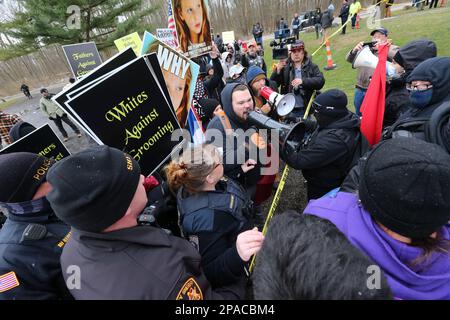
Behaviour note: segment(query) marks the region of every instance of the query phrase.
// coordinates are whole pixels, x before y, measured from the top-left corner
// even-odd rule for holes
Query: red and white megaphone
[[[273,105],[276,109],[278,116],[285,116],[291,112],[294,108],[296,103],[295,96],[291,93],[284,95],[282,95],[272,90],[270,87],[265,86],[260,89],[260,95],[268,101],[270,105]]]

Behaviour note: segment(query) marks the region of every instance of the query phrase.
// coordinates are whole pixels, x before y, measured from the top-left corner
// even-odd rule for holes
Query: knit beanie
[[[140,168],[137,162],[130,156],[117,149],[103,145],[93,147],[69,157],[63,159],[54,165],[49,172],[47,178],[53,188],[47,197],[56,215],[67,224],[77,229],[92,232],[100,232],[113,224],[124,216],[135,194],[140,178]]]
[[[450,220],[450,158],[439,146],[413,138],[394,138],[381,143],[370,152],[362,168],[359,190],[359,195],[364,209],[368,211],[372,218],[398,234],[413,239],[421,239],[427,237],[444,225]]]
[[[19,152],[15,153],[5,154],[0,155],[0,202],[9,203],[14,203],[28,201],[32,200],[35,194],[42,183],[46,181],[47,172],[54,162],[54,160],[33,153],[23,152]]]
[[[251,66],[248,70],[246,76],[246,81],[249,86],[255,81],[261,79],[262,77],[266,78],[265,73],[260,67],[256,66]],[[258,79],[256,78],[259,77]]]

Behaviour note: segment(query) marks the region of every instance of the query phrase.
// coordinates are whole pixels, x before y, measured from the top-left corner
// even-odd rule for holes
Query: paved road
[[[40,110],[39,106],[40,94],[32,93],[33,99],[29,100],[24,97],[19,98],[18,103],[8,108],[5,112],[19,115],[23,120],[32,124],[36,127],[40,127],[46,123],[49,123],[51,127],[62,141],[63,138],[53,121],[49,120],[47,116],[42,112]],[[85,131],[80,139],[76,135],[68,125],[63,123],[64,126],[69,136],[69,140],[65,144],[71,153],[75,153],[83,150],[93,143],[86,135]],[[57,93],[62,89],[62,85],[54,88],[48,90],[52,93]]]

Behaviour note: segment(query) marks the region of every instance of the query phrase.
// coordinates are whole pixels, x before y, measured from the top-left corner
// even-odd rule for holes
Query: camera
[[[274,60],[278,60],[287,59],[288,57],[288,50],[287,45],[290,44],[294,43],[296,41],[296,37],[294,36],[290,36],[284,38],[280,37],[277,41],[276,39],[270,42],[270,47],[272,47],[272,56]]]
[[[377,41],[370,41],[372,42],[367,42],[363,43],[363,47],[366,46],[370,47],[368,48],[373,48],[377,43]]]

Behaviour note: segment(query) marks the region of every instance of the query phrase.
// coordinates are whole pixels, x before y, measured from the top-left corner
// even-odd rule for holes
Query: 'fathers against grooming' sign
[[[69,100],[69,94],[94,81],[99,78],[103,77],[110,72],[135,59],[137,56],[132,49],[133,48],[129,48],[117,54],[106,61],[94,70],[84,77],[76,82],[70,87],[66,90],[62,91],[55,95],[52,99],[55,103],[67,113],[81,126],[82,126],[64,103]]]
[[[172,107],[162,88],[165,85],[158,82],[158,78],[148,59],[157,59],[155,54],[138,59],[90,87],[66,103],[72,111],[85,126],[89,127],[99,140],[105,144],[124,151],[138,161],[144,175],[149,175],[161,165],[170,155],[172,151],[180,142],[171,140],[171,133],[180,127]]]
[[[37,154],[49,158],[53,158],[57,161],[61,160],[61,159],[70,155],[70,153],[51,128],[49,124],[45,124],[27,135],[16,141],[0,151],[0,154],[19,152],[28,152]]]
[[[83,43],[61,46],[64,52],[72,72],[75,78],[79,78],[85,75],[96,68],[103,63],[96,46],[95,42],[86,42],[88,43]]]

